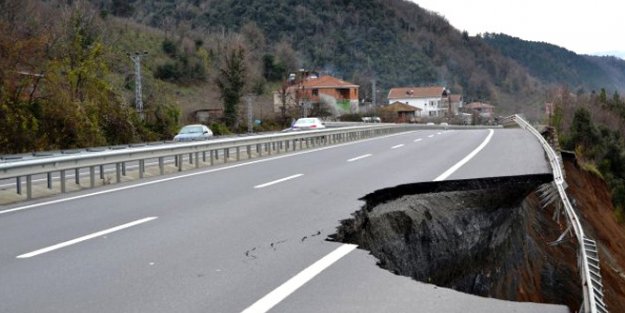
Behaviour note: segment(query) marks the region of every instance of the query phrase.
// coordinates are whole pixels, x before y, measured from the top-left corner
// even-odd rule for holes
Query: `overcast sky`
[[[565,48],[580,54],[593,54],[598,52],[615,51],[625,51],[625,1],[620,0],[465,0],[411,0],[423,8],[437,12],[448,20],[456,29],[468,31],[472,35],[488,32],[495,33],[503,33],[526,40],[548,42]]]

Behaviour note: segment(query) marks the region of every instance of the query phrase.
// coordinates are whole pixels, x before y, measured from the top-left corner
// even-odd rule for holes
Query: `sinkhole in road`
[[[536,196],[529,197],[538,186],[552,181],[551,174],[534,175],[408,184],[376,191],[363,197],[365,204],[361,209],[352,214],[352,218],[342,221],[335,234],[330,236],[330,240],[355,244],[368,251],[377,258],[379,266],[396,274],[411,277],[416,280],[477,295],[509,300],[564,304],[570,307],[578,307],[581,290],[578,285],[575,264],[575,246],[567,243],[557,247],[549,246],[545,237],[556,239],[561,230],[540,207]],[[572,265],[565,261],[572,259]]]

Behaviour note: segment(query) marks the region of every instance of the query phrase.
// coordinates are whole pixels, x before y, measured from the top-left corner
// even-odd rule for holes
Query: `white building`
[[[433,87],[413,87],[393,88],[389,91],[388,100],[389,103],[398,102],[404,103],[419,109],[421,109],[416,112],[420,112],[420,117],[441,117],[445,115],[449,107],[449,98],[448,100],[449,91],[444,88],[446,87],[435,86]]]

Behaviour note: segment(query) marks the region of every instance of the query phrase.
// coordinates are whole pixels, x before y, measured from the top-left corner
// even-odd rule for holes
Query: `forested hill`
[[[303,0],[274,1],[270,0],[230,0],[206,1],[184,0],[174,1],[144,0],[121,4],[117,1],[94,1],[118,16],[126,16],[144,24],[163,29],[184,26],[199,33],[212,34],[249,31],[251,24],[261,32],[253,37],[266,39],[265,53],[280,53],[274,49],[290,45],[297,53],[300,67],[324,71],[366,86],[371,79],[376,79],[378,85],[384,89],[396,86],[440,84],[446,85],[454,92],[463,93],[467,99],[481,99],[496,103],[504,99],[503,95],[517,95],[526,93],[535,87],[525,70],[487,45],[478,37],[474,37],[455,29],[441,16],[423,9],[413,2],[398,0],[361,0],[357,1]]]
[[[195,120],[193,111],[224,108],[223,85],[218,84],[229,61],[241,69],[234,98],[240,99],[242,94],[256,94],[260,117],[266,120],[273,118],[272,94],[289,74],[303,68],[333,75],[360,85],[360,100],[371,100],[371,81],[375,79],[379,103],[383,103],[389,87],[441,84],[464,97],[465,101],[481,100],[497,105],[497,114],[525,113],[532,118],[540,118],[548,85],[568,84],[571,89],[597,90],[604,87],[609,95],[616,89],[622,94],[625,89],[624,62],[617,59],[580,56],[553,46],[513,40],[504,36],[472,36],[454,28],[443,17],[404,0],[77,0],[0,0],[0,154],[170,139],[181,125]],[[135,112],[135,76],[129,52],[141,56],[143,114]],[[299,114],[294,106],[288,116],[282,116],[280,124]],[[229,128],[238,132],[235,118]]]
[[[163,29],[180,29],[181,25],[191,30],[207,33],[245,32],[246,27],[258,28],[257,38],[263,38],[264,51],[279,54],[275,47],[292,47],[298,54],[298,67],[325,71],[365,86],[374,78],[384,90],[395,86],[441,84],[449,87],[454,92],[463,93],[468,100],[485,100],[506,107],[509,103],[528,102],[527,94],[536,93],[545,85],[567,85],[573,89],[593,90],[602,88],[625,91],[625,62],[614,58],[583,56],[549,44],[529,42],[503,35],[488,34],[483,37],[473,37],[452,27],[449,22],[439,15],[421,8],[413,2],[402,0],[344,0],[340,1],[320,0],[210,0],[204,1],[190,0],[168,1],[163,0],[121,1],[94,0],[102,7],[120,16],[129,17],[141,23]]]
[[[610,90],[625,90],[625,61],[615,57],[580,55],[565,49],[548,43],[527,41],[503,34],[487,34],[483,36],[484,41],[501,52],[505,56],[513,59],[526,68],[535,77],[545,82],[551,83],[564,84],[576,89],[599,90],[603,88]]]

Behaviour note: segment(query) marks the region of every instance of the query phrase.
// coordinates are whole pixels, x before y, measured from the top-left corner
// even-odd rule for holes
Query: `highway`
[[[422,130],[248,161],[68,194],[28,203],[3,207],[0,212],[0,312],[381,312],[569,312],[565,306],[510,302],[472,296],[394,275],[377,267],[375,258],[352,246],[326,241],[342,220],[347,218],[363,204],[359,198],[378,189],[414,182],[543,173],[550,173],[542,148],[532,135],[520,129],[481,130]]]

